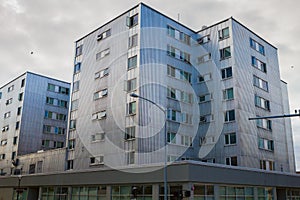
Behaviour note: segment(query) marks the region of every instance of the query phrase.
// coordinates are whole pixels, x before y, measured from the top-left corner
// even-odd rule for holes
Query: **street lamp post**
[[[163,169],[164,175],[164,200],[167,200],[168,198],[167,180],[167,126],[167,110],[159,105],[153,101],[144,97],[138,95],[134,93],[131,93],[130,96],[134,98],[138,98],[149,102],[154,105],[161,110],[164,114],[165,121],[164,128],[164,148],[165,146],[164,153],[164,171]]]

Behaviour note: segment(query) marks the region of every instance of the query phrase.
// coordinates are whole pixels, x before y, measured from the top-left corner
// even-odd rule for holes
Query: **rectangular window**
[[[235,145],[237,141],[236,137],[236,133],[227,133],[229,134],[225,134],[225,145]]]
[[[94,165],[103,164],[104,162],[104,157],[102,154],[101,156],[91,157],[90,158],[90,165]]]
[[[263,79],[260,78],[254,75],[253,76],[253,85],[264,90],[268,92],[268,82],[263,80]]]
[[[16,156],[16,152],[12,152],[11,159],[11,160],[15,160]]]
[[[92,134],[91,141],[93,142],[100,141],[104,141],[105,139],[105,133],[103,132],[99,133],[97,133],[93,135]]]
[[[4,115],[4,117],[5,119],[10,117],[11,116],[11,112],[9,111],[10,112],[6,112]]]
[[[73,169],[73,164],[74,164],[73,160],[68,160],[67,163],[67,170],[69,170]]]
[[[107,87],[106,89],[101,90],[95,93],[94,94],[94,100],[96,100],[104,97],[107,96],[108,92],[108,91]]]
[[[169,36],[174,38],[188,45],[190,45],[190,36],[170,26],[167,26],[167,32]]]
[[[109,29],[97,35],[97,41],[99,41],[104,39],[110,36],[111,36],[111,29]]]
[[[75,139],[70,139],[68,143],[68,149],[71,150],[75,148]]]
[[[174,132],[168,132],[167,135],[167,142],[172,144],[176,144],[176,133]]]
[[[71,111],[77,110],[78,109],[78,105],[79,101],[77,98],[75,101],[74,99],[71,103]]]
[[[45,147],[49,147],[50,141],[51,140],[42,140],[42,146]]]
[[[75,64],[74,69],[74,74],[79,73],[81,70],[81,63],[79,62]]]
[[[137,55],[134,56],[129,58],[128,59],[128,70],[132,69],[137,67]]]
[[[270,111],[270,101],[263,98],[257,95],[255,95],[255,106],[262,108],[266,110]]]
[[[19,93],[18,98],[19,101],[22,101],[23,99],[23,93]]]
[[[97,61],[103,58],[108,55],[109,55],[110,51],[109,47],[108,49],[106,49],[96,54],[96,59]]]
[[[16,145],[18,140],[18,137],[16,136],[14,137],[13,138],[13,145]]]
[[[167,89],[167,96],[170,98],[174,99],[188,103],[192,103],[192,101],[193,95],[184,91],[182,91],[169,87]]]
[[[128,113],[127,111],[128,115],[131,115],[136,114],[136,102],[134,101],[135,102],[130,102],[128,105]]]
[[[225,114],[225,122],[235,121],[235,110],[228,110],[230,111],[226,111]]]
[[[234,92],[233,88],[230,88],[223,90],[223,99],[226,100],[230,100],[234,99]]]
[[[181,145],[188,146],[192,146],[192,144],[193,138],[190,136],[181,135]]]
[[[182,113],[179,111],[174,110],[172,109],[168,109],[167,114],[167,119],[170,120],[181,123],[186,123],[191,124],[192,116],[191,114],[186,113]]]
[[[198,57],[198,64],[204,63],[210,61],[211,59],[211,53],[209,53],[200,57]]]
[[[18,120],[16,123],[15,129],[18,130],[20,126],[20,122]]]
[[[170,56],[183,61],[189,64],[190,64],[190,54],[186,52],[181,51],[181,50],[169,45],[167,45],[167,54]]]
[[[275,165],[274,161],[266,160],[260,160],[260,169],[272,171],[276,170],[275,169]]]
[[[22,107],[18,107],[17,112],[17,116],[21,115]]]
[[[220,49],[220,60],[226,59],[231,57],[231,51],[230,46],[228,47],[226,47],[222,49]]]
[[[237,159],[237,157],[235,156],[231,157],[227,157],[226,160],[226,165],[237,166],[238,166]]]
[[[130,17],[127,17],[127,22],[126,22],[128,27],[130,28],[136,26],[138,23],[138,14],[134,15]]]
[[[49,91],[62,94],[68,95],[69,93],[69,88],[67,88],[63,87],[48,83],[48,88],[47,86],[48,91]]]
[[[228,67],[228,68],[221,69],[222,80],[223,79],[227,79],[232,77],[233,76],[232,71],[232,67]]]
[[[4,160],[6,156],[4,155],[6,154],[0,154],[0,160]]]
[[[3,139],[2,141],[1,139],[1,146],[5,146],[7,143],[7,139]]]
[[[258,127],[269,130],[271,131],[272,129],[272,121],[267,119],[257,119],[256,121],[257,127]]]
[[[271,151],[274,151],[274,141],[272,140],[270,140],[262,138],[258,138],[258,148]]]
[[[211,93],[207,93],[209,94],[201,95],[199,97],[199,103],[207,102],[211,100],[212,100],[212,94]]]
[[[8,92],[10,92],[14,90],[14,85],[10,85],[12,86],[8,87]]]
[[[220,40],[222,40],[228,38],[230,36],[229,33],[229,27],[225,27],[227,28],[223,28],[223,29],[218,31],[219,39]]]
[[[0,100],[2,97],[2,92],[0,92]]]
[[[198,76],[198,81],[199,83],[204,82],[211,80],[211,74],[209,73],[210,74],[206,74]]]
[[[178,79],[186,81],[190,83],[191,81],[191,73],[189,73],[180,69],[178,69],[172,66],[168,65],[167,68],[167,74],[172,77]]]
[[[214,120],[214,115],[210,114],[206,114],[208,115],[201,115],[200,118],[200,123],[208,123]]]
[[[75,55],[76,57],[82,55],[82,53],[83,45],[80,45],[76,47]]]
[[[7,105],[11,104],[13,99],[11,98],[7,100],[6,101],[6,105]]]
[[[9,125],[5,125],[7,126],[2,127],[2,132],[5,132],[9,130]]]
[[[136,34],[129,37],[128,45],[128,48],[132,48],[138,45],[138,34]]]
[[[135,133],[136,127],[134,126],[130,127],[126,127],[125,130],[125,140],[128,140],[135,139]]]
[[[79,81],[75,81],[73,84],[73,92],[80,90],[79,89]]]
[[[198,44],[204,44],[210,41],[210,35],[207,35],[202,37],[198,39],[197,40]]]
[[[259,43],[251,38],[250,39],[250,47],[257,51],[263,55],[265,55],[265,51],[264,46]]]
[[[267,70],[266,63],[263,62],[258,59],[254,56],[251,57],[252,66],[253,66],[258,69],[265,73],[267,72]]]
[[[102,111],[92,114],[92,120],[100,120],[106,118],[106,111],[104,111],[106,110]]]
[[[95,79],[100,78],[101,78],[108,75],[109,73],[109,72],[108,68],[105,69],[95,73]]]
[[[125,153],[128,155],[126,155],[127,159],[127,163],[128,165],[133,164],[134,164],[135,160],[135,152],[133,151]]]
[[[21,88],[25,86],[25,79],[26,78],[22,79],[21,84]]]
[[[135,78],[127,81],[127,85],[125,86],[127,86],[126,91],[129,92],[135,90],[137,86],[137,79]]]
[[[70,129],[76,129],[76,120],[70,120]]]

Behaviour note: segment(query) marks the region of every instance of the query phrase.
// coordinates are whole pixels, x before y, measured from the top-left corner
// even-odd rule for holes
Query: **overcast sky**
[[[111,0],[105,1],[93,0],[0,0],[0,64],[1,68],[0,81],[1,86],[26,71],[34,72],[71,82],[72,77],[74,48],[74,42],[81,37],[139,3],[137,0]],[[204,25],[210,25],[232,16],[272,44],[278,48],[281,78],[288,83],[291,113],[296,109],[300,109],[299,81],[300,77],[300,28],[299,24],[300,14],[300,1],[295,0],[199,0],[145,0],[143,2],[172,18],[176,19],[180,12],[180,22],[195,30],[199,30]],[[300,171],[300,118],[293,118],[293,124],[295,152],[297,163],[297,167]]]

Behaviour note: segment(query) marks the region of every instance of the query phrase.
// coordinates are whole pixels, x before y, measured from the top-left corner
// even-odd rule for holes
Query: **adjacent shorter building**
[[[0,88],[0,120],[1,132],[0,136],[1,140],[0,149],[0,173],[3,175],[8,174],[19,173],[22,168],[19,164],[19,156],[56,148],[60,148],[65,146],[67,124],[70,87],[69,83],[44,76],[29,72],[26,72]]]

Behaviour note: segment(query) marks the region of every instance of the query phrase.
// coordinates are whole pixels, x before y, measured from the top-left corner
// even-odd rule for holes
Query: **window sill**
[[[226,60],[231,58],[231,56],[228,57],[220,58],[220,61]]]

